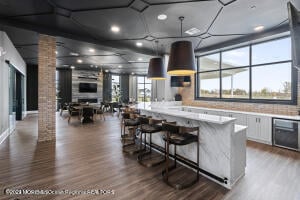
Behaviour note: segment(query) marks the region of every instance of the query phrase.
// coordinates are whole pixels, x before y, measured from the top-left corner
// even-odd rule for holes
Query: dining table
[[[79,116],[82,116],[82,119],[80,119],[83,123],[88,122],[90,122],[91,121],[89,117],[88,116],[84,116],[83,113],[83,109],[86,108],[93,108],[94,111],[98,109],[102,109],[102,105],[97,103],[91,103],[87,104],[82,104],[77,106],[73,106],[73,108],[79,111]]]

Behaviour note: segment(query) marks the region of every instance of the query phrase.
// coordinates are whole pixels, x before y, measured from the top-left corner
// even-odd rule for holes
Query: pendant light
[[[163,61],[164,60],[160,57],[158,57],[158,40],[155,41],[156,45],[156,53],[157,57],[153,58],[151,58],[149,62],[148,73],[147,78],[153,80],[165,80],[166,78],[166,73]]]
[[[191,42],[189,41],[178,41],[173,43],[172,43],[171,47],[169,60],[168,65],[168,71],[167,69],[168,74],[178,76],[192,75],[196,72],[195,59],[193,46]],[[184,18],[185,17],[179,17],[179,19],[181,23],[181,37],[183,36],[182,31],[182,25]]]

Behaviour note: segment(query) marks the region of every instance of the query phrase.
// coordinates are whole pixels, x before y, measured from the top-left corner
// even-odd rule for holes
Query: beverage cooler
[[[300,151],[300,138],[299,134],[300,128],[300,120],[294,120],[278,118],[273,118],[273,145],[294,150]]]

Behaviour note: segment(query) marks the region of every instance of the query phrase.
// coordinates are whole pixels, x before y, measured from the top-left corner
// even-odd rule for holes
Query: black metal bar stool
[[[166,121],[167,120],[161,120],[149,118],[142,117],[144,118],[140,118],[140,124],[141,122],[140,130],[140,134],[144,134],[145,135],[144,140],[144,146],[143,150],[145,151],[139,153],[138,158],[138,162],[142,165],[148,167],[150,167],[158,165],[165,161],[165,157],[158,156],[152,157],[152,134],[154,133],[158,133],[162,131],[162,123]],[[149,145],[148,143],[149,147],[147,151],[147,142],[146,140],[147,134],[150,134]]]
[[[134,154],[139,152],[143,150],[141,147],[142,139],[142,133],[141,135],[139,130],[140,123],[141,125],[140,118],[141,116],[137,114],[129,113],[124,113],[123,116],[123,120],[122,118],[123,123],[121,129],[121,138],[123,145],[123,152],[129,153],[130,154]],[[128,129],[128,133],[126,135],[126,128]],[[140,137],[138,139],[138,134],[140,134]]]
[[[186,188],[196,183],[199,179],[199,127],[189,127],[177,126],[173,124],[165,123],[163,123],[162,128],[162,130],[166,132],[166,134],[163,139],[165,140],[166,152],[166,163],[165,168],[162,172],[163,180],[170,186],[178,190]],[[177,157],[179,157],[183,159],[184,160],[188,160],[181,156],[177,155],[176,149],[177,145],[180,146],[191,144],[192,143],[197,143],[197,163],[195,163],[191,161],[188,161],[197,167],[197,171],[196,178],[193,180],[186,183],[181,184],[179,183],[172,183],[169,181],[170,173],[172,170],[176,169]],[[169,166],[170,158],[169,160],[170,155],[169,150],[170,145],[174,145],[174,164],[173,166]],[[192,132],[197,132],[197,134],[192,134]],[[172,172],[175,173],[177,172]]]

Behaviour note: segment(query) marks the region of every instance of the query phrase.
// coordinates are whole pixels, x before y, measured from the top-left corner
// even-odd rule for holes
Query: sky
[[[265,87],[277,92],[278,90],[283,88],[283,82],[291,80],[291,68],[289,67],[292,63],[284,63],[275,65],[256,67],[252,67],[252,85],[253,91],[258,91]],[[254,45],[252,47],[252,65],[257,64],[287,60],[291,60],[291,42],[289,37],[282,39],[268,42]],[[242,48],[233,50],[222,53],[222,62],[232,66],[249,65],[249,47],[244,47]],[[245,71],[234,75],[234,88],[249,89],[249,71]],[[207,89],[209,90],[219,88],[219,80],[208,79],[208,80],[201,81],[205,87],[201,89]],[[223,78],[223,88],[229,89],[231,85],[230,81],[230,77]],[[211,55],[208,59],[218,59],[218,55]]]

